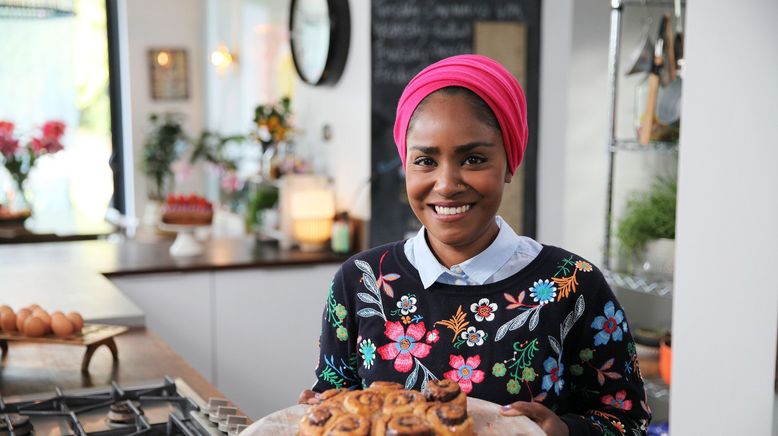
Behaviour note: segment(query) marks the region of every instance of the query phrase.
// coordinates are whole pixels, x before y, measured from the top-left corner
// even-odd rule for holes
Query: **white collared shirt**
[[[507,278],[517,273],[534,260],[543,248],[541,244],[529,237],[517,235],[513,230],[500,216],[496,216],[495,220],[499,228],[498,234],[494,241],[484,250],[475,256],[459,264],[453,265],[450,269],[440,264],[427,244],[424,227],[414,236],[406,241],[404,245],[404,252],[409,261],[418,271],[425,290],[436,282],[447,284],[468,286],[489,284]]]

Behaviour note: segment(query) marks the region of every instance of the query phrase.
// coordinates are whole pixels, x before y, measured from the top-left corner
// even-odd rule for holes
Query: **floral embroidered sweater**
[[[335,387],[361,388],[377,380],[400,382],[410,389],[422,389],[429,380],[447,378],[456,381],[467,395],[502,404],[523,401],[538,401],[556,412],[568,425],[571,435],[608,434],[644,434],[651,415],[646,399],[635,350],[624,313],[601,273],[587,261],[560,248],[546,245],[531,263],[511,277],[484,286],[461,286],[436,283],[425,291],[416,269],[407,261],[401,241],[364,251],[345,262],[336,274],[326,301],[320,340],[320,359],[316,370],[317,382],[313,390],[319,392]]]

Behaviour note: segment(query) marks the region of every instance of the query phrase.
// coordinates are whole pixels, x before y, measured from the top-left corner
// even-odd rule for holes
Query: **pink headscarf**
[[[428,95],[444,87],[455,86],[467,88],[475,93],[486,102],[494,114],[500,127],[510,170],[513,174],[521,162],[526,146],[528,134],[525,96],[517,80],[499,63],[485,56],[468,54],[449,57],[427,67],[414,77],[407,85],[398,103],[394,131],[394,138],[405,169],[407,148],[406,139],[409,120],[419,103]]]

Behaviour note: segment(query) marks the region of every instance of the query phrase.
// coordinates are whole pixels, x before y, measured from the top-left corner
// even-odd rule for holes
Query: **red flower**
[[[433,344],[439,341],[439,331],[436,329],[432,329],[434,330],[429,331],[426,336],[426,342],[430,344]]]
[[[625,400],[626,396],[626,390],[621,390],[616,393],[615,397],[609,394],[601,397],[601,400],[603,404],[619,409],[628,410],[632,410],[632,402],[629,400]]]
[[[65,127],[64,122],[52,120],[45,123],[42,127],[43,137],[48,139],[52,139],[58,142],[58,141],[64,133]]]
[[[471,392],[474,383],[479,383],[483,381],[485,377],[485,373],[481,370],[475,369],[480,365],[481,361],[479,355],[468,357],[466,361],[462,356],[456,355],[451,355],[449,363],[453,369],[443,374],[445,378],[458,382],[462,391],[467,394]]]
[[[13,137],[14,124],[10,122],[0,121],[0,154],[6,158],[9,158],[15,154],[19,147],[19,141]]]
[[[15,127],[14,123],[5,121],[0,121],[0,135],[12,135]]]
[[[426,328],[423,322],[409,325],[406,331],[400,322],[393,322],[387,321],[385,325],[385,335],[394,342],[389,343],[378,348],[376,352],[385,360],[390,360],[394,359],[394,368],[399,372],[407,372],[411,370],[413,366],[413,357],[422,358],[426,357],[431,350],[431,346],[419,341],[425,336]]]

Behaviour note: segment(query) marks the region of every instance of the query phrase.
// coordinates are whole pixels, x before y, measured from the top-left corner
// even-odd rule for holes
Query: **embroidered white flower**
[[[407,315],[411,313],[415,313],[417,309],[416,304],[417,298],[407,295],[403,295],[396,305],[400,310],[402,315]]]
[[[490,303],[489,299],[483,298],[477,303],[473,303],[470,308],[470,309],[474,314],[476,320],[480,322],[485,321],[492,321],[495,317],[494,312],[498,310],[498,307],[496,303]]]
[[[483,330],[479,330],[472,326],[469,326],[466,331],[460,334],[461,338],[466,341],[467,345],[470,347],[476,346],[480,346],[484,343],[485,333]]]

